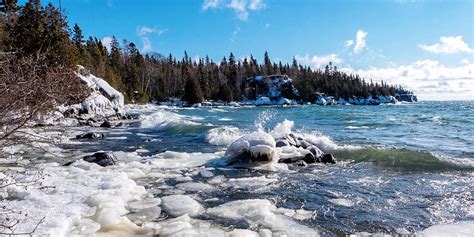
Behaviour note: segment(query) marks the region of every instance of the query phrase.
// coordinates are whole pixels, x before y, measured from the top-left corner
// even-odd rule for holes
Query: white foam
[[[353,201],[346,199],[342,198],[338,198],[336,199],[329,199],[328,201],[336,205],[341,206],[347,207],[351,207],[355,205]]]
[[[192,118],[165,110],[161,109],[150,115],[143,116],[141,123],[141,128],[154,128],[160,130],[168,129],[173,127],[186,126],[197,126],[202,124],[192,121]],[[200,120],[195,118],[194,118],[194,120]]]
[[[280,138],[284,137],[292,132],[292,129],[294,125],[294,122],[289,120],[286,120],[286,119],[282,122],[277,124],[273,130],[272,129],[271,135],[275,138]]]
[[[242,136],[242,135],[239,129],[235,127],[231,126],[224,126],[222,127],[214,128],[209,130],[206,139],[209,143],[213,145],[224,146],[229,145],[229,144],[237,139]]]

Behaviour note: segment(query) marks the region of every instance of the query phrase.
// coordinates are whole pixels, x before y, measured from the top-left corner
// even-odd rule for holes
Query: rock
[[[89,133],[81,134],[76,136],[76,139],[97,139],[104,138],[104,134],[100,133],[91,132]]]
[[[276,150],[276,143],[273,137],[269,134],[261,132],[257,132],[249,134],[242,137],[230,144],[224,156],[227,161],[227,164],[242,163],[265,162],[278,162],[279,154]]]
[[[122,127],[125,125],[121,122],[119,122],[119,123],[114,126],[116,127]]]
[[[163,209],[170,215],[175,217],[185,215],[183,214],[187,214],[190,216],[195,216],[199,214],[203,209],[200,203],[197,202],[197,201],[190,197],[185,195],[173,195],[169,196],[166,196],[161,199]]]
[[[116,158],[112,153],[104,152],[98,152],[90,156],[85,156],[84,155],[83,160],[91,163],[95,163],[103,167],[114,165],[117,163],[117,159]]]
[[[295,163],[303,159],[303,157],[293,157],[291,158],[283,158],[285,159],[281,158],[279,159],[279,163],[281,163],[290,164]]]
[[[294,163],[294,164],[298,166],[304,167],[308,165],[307,164],[304,160],[300,160]]]
[[[285,139],[281,139],[277,141],[276,142],[276,147],[281,147],[288,146],[290,145],[288,141]]]
[[[68,108],[67,110],[63,112],[63,116],[66,118],[72,118],[79,114],[78,110],[77,110],[74,108]]]
[[[334,164],[336,163],[336,161],[333,155],[331,154],[324,154],[321,158],[321,162],[323,163],[327,163]]]
[[[319,148],[313,145],[311,146],[307,148],[305,148],[311,152],[311,154],[312,154],[316,157],[314,158],[319,158],[323,156],[324,154]]]
[[[100,127],[107,128],[111,128],[112,126],[110,122],[106,120],[106,121],[103,122],[100,126]]]
[[[305,149],[306,149],[311,146],[312,146],[310,143],[304,140],[300,140],[299,142],[299,146],[304,148]]]
[[[316,163],[317,162],[317,158],[311,153],[307,153],[309,154],[306,154],[304,158],[302,160],[308,164]]]

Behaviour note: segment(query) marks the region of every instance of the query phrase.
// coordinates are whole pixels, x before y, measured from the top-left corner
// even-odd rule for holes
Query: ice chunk
[[[214,189],[215,188],[210,185],[198,182],[186,182],[188,183],[183,183],[176,185],[177,188],[188,192],[192,192],[207,191]]]
[[[276,179],[271,179],[264,177],[266,176],[261,176],[259,177],[238,178],[232,178],[228,180],[225,184],[225,185],[230,186],[237,188],[242,188],[261,187],[266,186],[270,184],[279,181]]]
[[[267,200],[257,199],[250,199],[248,200],[241,200],[229,202],[213,208],[208,209],[206,213],[217,218],[222,218],[237,222],[244,221],[251,225],[262,225],[271,229],[276,234],[280,233],[280,235],[285,234],[289,236],[319,236],[318,232],[315,230],[297,223],[284,215],[278,214],[276,206]]]
[[[474,236],[474,221],[463,221],[458,223],[450,224],[443,224],[435,225],[431,227],[428,228],[421,233],[421,236],[426,237],[436,237],[440,236],[449,237],[470,237]]]
[[[172,195],[168,196],[162,197],[162,206],[165,211],[172,216],[180,216],[186,214],[190,216],[195,216],[199,214],[202,210],[203,209],[200,203],[197,202],[197,201],[190,197],[185,195]]]

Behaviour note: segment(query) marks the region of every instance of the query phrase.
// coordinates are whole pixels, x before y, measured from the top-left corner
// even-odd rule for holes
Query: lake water
[[[94,152],[98,150],[113,151],[121,160],[122,165],[111,169],[126,173],[140,185],[144,186],[148,195],[158,198],[175,194],[189,195],[201,204],[204,211],[193,218],[224,230],[247,229],[258,231],[267,228],[276,233],[288,233],[300,236],[313,230],[323,236],[343,236],[347,234],[362,233],[410,234],[418,233],[430,227],[461,222],[474,230],[474,102],[421,102],[417,103],[374,106],[342,106],[326,107],[318,106],[276,107],[173,108],[150,105],[126,107],[128,112],[139,115],[139,119],[126,123],[124,128],[105,129],[99,128],[95,130],[106,133],[106,139],[84,143],[75,143],[63,146],[65,150],[74,154]],[[227,167],[220,162],[228,145],[243,135],[256,131],[263,131],[271,134],[291,131],[311,141],[325,152],[334,154],[338,162],[333,165],[317,164],[304,167],[289,165],[287,169],[268,170]],[[172,217],[165,211],[147,215],[145,222],[165,222]],[[90,131],[90,128],[75,128],[71,131],[79,132]],[[131,157],[142,165],[123,162]],[[135,222],[132,212],[128,217]],[[291,229],[297,232],[284,232]]]
[[[276,125],[286,120],[294,122],[293,131],[315,138],[323,151],[333,153],[339,161],[337,165],[321,165],[305,167],[289,167],[293,172],[281,172],[274,174],[268,172],[233,169],[216,170],[214,175],[224,175],[227,179],[234,178],[268,176],[275,175],[279,181],[256,189],[251,185],[238,188],[228,188],[199,193],[202,199],[216,198],[205,204],[208,208],[234,200],[251,199],[270,199],[279,207],[294,209],[302,208],[315,213],[312,218],[301,221],[304,225],[315,228],[326,235],[337,235],[360,232],[371,232],[396,233],[405,230],[411,232],[419,231],[436,224],[470,220],[474,220],[474,139],[474,102],[421,102],[409,104],[373,106],[336,106],[332,107],[310,106],[286,107],[176,109],[160,109],[156,107],[129,107],[129,112],[140,114],[142,120],[131,125],[126,140],[113,139],[113,134],[104,142],[113,150],[123,150],[128,147],[132,150],[138,146],[149,151],[144,154],[148,156],[166,151],[210,153],[225,149],[228,144],[242,135],[257,130],[271,132]],[[240,225],[215,218],[213,220],[223,225]],[[96,146],[104,146],[103,142]]]

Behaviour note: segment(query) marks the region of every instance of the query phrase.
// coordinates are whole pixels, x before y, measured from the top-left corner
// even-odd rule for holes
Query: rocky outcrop
[[[328,163],[333,164],[337,162],[331,154],[325,154],[315,145],[294,133],[289,133],[282,137],[275,140],[273,136],[264,132],[255,132],[242,137],[230,144],[224,156],[228,165],[241,164],[270,163],[283,163],[304,166],[308,164],[319,163]]]
[[[299,96],[299,91],[293,86],[293,80],[286,75],[272,75],[268,76],[259,76],[247,78],[242,85],[242,89],[244,96],[247,100],[255,100],[255,105],[292,105],[296,104],[295,98],[296,100]]]

